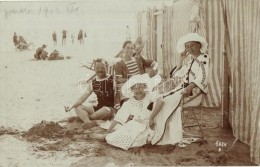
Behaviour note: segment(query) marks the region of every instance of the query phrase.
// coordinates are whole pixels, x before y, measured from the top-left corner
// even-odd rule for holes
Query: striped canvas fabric
[[[253,163],[260,164],[260,114],[260,97],[259,95],[260,91],[259,87],[260,79],[259,70],[260,72],[260,52],[259,48],[260,40],[260,1],[256,0],[242,0],[238,1],[234,0],[223,0],[227,13],[227,20],[230,42],[230,50],[231,54],[229,58],[231,73],[231,107],[232,125],[234,136],[241,141],[250,145],[250,156]]]
[[[142,12],[138,12],[136,16],[136,20],[137,18],[136,23],[136,31],[137,35],[135,36],[141,36],[142,34],[142,23],[141,25],[142,21]]]
[[[211,106],[220,106],[221,104],[221,90],[222,86],[223,70],[224,64],[223,66],[224,38],[224,26],[223,15],[222,13],[223,9],[221,5],[221,1],[209,0],[210,1],[205,1],[205,2],[204,6],[205,10],[206,39],[208,43],[208,54],[210,57],[210,69],[209,73],[210,77],[208,91],[209,91],[208,95],[205,99],[205,102]]]
[[[207,41],[209,45],[208,55],[209,55],[211,59],[210,66],[209,74],[211,79],[209,81],[209,92],[205,99],[205,106],[210,107],[217,107],[221,105],[221,80],[223,73],[222,69],[223,65],[222,55],[224,46],[222,42],[224,38],[223,28],[225,24],[221,22],[223,17],[221,13],[220,3],[219,1],[206,2],[204,1],[195,1],[185,0],[183,1],[178,1],[171,6],[163,8],[163,23],[164,27],[163,36],[163,55],[164,69],[166,74],[169,74],[169,71],[177,64],[179,57],[176,48],[177,43],[180,37],[186,34],[191,32],[195,32],[199,34],[204,37]],[[217,20],[219,27],[212,28]]]
[[[163,67],[163,72],[167,78],[170,71],[177,63],[179,58],[176,48],[177,43],[180,37],[188,33],[192,32],[196,32],[207,39],[209,46],[209,51],[208,53],[211,58],[210,75],[212,79],[209,83],[209,93],[205,99],[205,106],[210,107],[216,107],[220,106],[221,102],[221,80],[223,73],[222,69],[223,65],[222,55],[224,46],[220,44],[222,39],[223,42],[224,36],[223,30],[224,24],[221,18],[223,18],[221,10],[219,1],[211,1],[206,3],[206,1],[199,1],[184,0],[180,1],[176,1],[172,6],[164,6],[162,10],[162,20],[163,24],[162,41]],[[147,41],[145,46],[146,56],[153,59],[156,53],[154,49],[156,47],[155,28],[156,30],[154,22],[155,22],[154,9],[149,9],[146,14],[147,16],[147,20],[141,19],[140,13],[138,17],[138,24],[143,26],[145,21],[147,21],[146,29]],[[218,26],[213,28],[216,23]],[[212,34],[208,36],[206,34]],[[190,60],[187,59],[186,62]]]
[[[170,63],[172,63],[167,65],[171,69],[166,69],[168,72],[175,66],[179,59],[179,58],[176,47],[178,42],[179,38],[186,34],[191,32],[190,26],[190,22],[191,10],[195,3],[193,2],[195,1],[185,0],[181,0],[183,1],[178,1],[174,3],[171,10],[166,10],[164,14],[166,15],[169,13],[167,12],[172,12],[168,14],[171,14],[172,16],[172,28],[170,32],[164,31],[165,35],[163,36],[168,37],[166,36],[171,35],[171,41],[172,39],[170,46],[165,45],[172,48],[171,54],[165,62]],[[168,21],[166,17],[164,22],[166,22]],[[168,28],[170,27],[166,27],[164,28]],[[167,24],[168,23],[164,24],[167,25]],[[185,61],[188,62],[188,60]]]
[[[147,20],[148,18],[146,12],[142,11],[140,11],[137,13],[136,20],[137,18],[136,25],[136,31],[137,35],[135,36],[141,36],[146,37],[148,29],[147,24],[148,20]],[[147,42],[144,46],[144,47],[142,51],[142,55],[145,55],[147,58],[146,54],[147,56]]]
[[[146,53],[145,51],[146,55],[145,56],[150,59],[156,60],[156,39],[155,39],[156,37],[155,24],[156,26],[155,21],[155,17],[154,12],[155,14],[155,9],[149,9],[147,13],[147,28],[146,33],[147,39],[145,45]]]
[[[165,6],[163,7],[162,24],[163,24],[162,27],[163,32],[162,33],[162,52],[163,70],[164,76],[169,77],[169,73],[173,66],[172,61],[173,56],[173,52],[175,49],[176,48],[172,47],[172,43],[173,35],[172,37],[173,29],[173,7],[171,6]]]
[[[224,52],[227,53],[231,76],[230,91],[230,112],[232,123],[233,132],[235,137],[246,144],[250,145],[250,154],[252,162],[260,165],[260,144],[259,140],[260,136],[260,85],[260,76],[259,74],[260,68],[260,1],[258,0],[195,0],[176,1],[172,6],[167,7],[163,7],[163,59],[165,74],[178,62],[177,52],[175,47],[179,38],[189,32],[196,32],[205,37],[209,45],[208,49],[208,54],[211,59],[211,67],[210,71],[211,79],[209,85],[209,93],[206,99],[207,106],[221,106],[221,91],[223,80],[223,73],[228,71],[223,71],[223,62]],[[225,32],[226,28],[228,31],[227,35]],[[227,18],[227,24],[224,23]]]

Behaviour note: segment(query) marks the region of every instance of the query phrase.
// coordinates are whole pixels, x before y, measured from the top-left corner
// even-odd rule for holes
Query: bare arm
[[[85,102],[88,97],[90,96],[93,91],[92,90],[88,90],[74,103],[73,107],[78,107],[76,106],[80,105]]]
[[[180,69],[181,68],[183,64],[183,60],[188,56],[188,53],[185,49],[184,52],[181,53],[180,56],[177,66],[176,70]]]
[[[158,68],[158,63],[155,61],[154,61],[151,66],[152,66],[152,68],[155,72]]]
[[[90,96],[93,91],[89,89],[74,103],[75,104],[71,107],[65,106],[65,111],[67,112],[76,107],[79,105],[80,105],[85,102],[88,97]]]
[[[107,130],[107,133],[111,133],[113,129],[118,123],[117,121],[113,120],[110,126]]]
[[[163,106],[164,104],[164,100],[161,98],[163,97],[159,98],[156,100],[156,104],[150,117],[149,125],[151,129],[154,129],[155,125],[154,119],[155,117],[159,112]]]
[[[125,66],[121,63],[123,62],[121,60],[119,63],[118,61],[115,65],[115,69],[116,81],[118,83],[123,83],[127,81],[127,78],[123,78],[126,76],[124,76],[124,72],[123,71],[125,70],[123,66]]]

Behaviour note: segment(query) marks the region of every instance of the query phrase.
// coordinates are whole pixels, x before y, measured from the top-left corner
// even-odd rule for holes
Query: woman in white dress
[[[183,78],[182,83],[178,85],[175,89],[169,92],[163,96],[164,104],[159,114],[155,118],[156,125],[155,130],[155,134],[153,138],[151,143],[159,145],[172,144],[176,144],[182,140],[182,133],[181,110],[181,101],[184,97],[184,106],[196,106],[201,102],[202,98],[202,93],[207,93],[208,74],[209,64],[209,56],[205,52],[207,48],[207,43],[205,39],[196,33],[190,33],[180,38],[177,44],[177,50],[179,54],[179,61],[176,67],[172,70],[171,75],[176,75],[179,77]],[[184,59],[190,56],[190,61],[184,65],[183,61]]]
[[[159,80],[150,79],[148,75],[144,74],[145,75],[136,75],[131,77],[123,86],[122,91],[126,94],[130,92],[132,93],[132,97],[127,101],[123,105],[117,113],[107,132],[109,132],[105,138],[108,144],[127,150],[133,147],[139,147],[144,145],[148,143],[152,138],[154,133],[154,129],[155,125],[154,118],[160,110],[164,103],[162,98],[157,98],[155,93],[148,92],[148,89],[154,86],[160,82],[160,78]],[[112,133],[113,129],[119,122],[123,126]],[[155,103],[154,108],[151,104]]]

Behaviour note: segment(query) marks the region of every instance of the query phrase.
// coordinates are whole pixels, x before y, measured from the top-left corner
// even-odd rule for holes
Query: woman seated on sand
[[[153,138],[153,130],[155,126],[154,118],[160,110],[164,103],[162,98],[156,98],[156,92],[152,93],[147,90],[159,83],[161,78],[156,79],[156,77],[151,78],[146,74],[142,75],[136,75],[130,78],[124,85],[122,89],[123,92],[131,93],[132,97],[127,101],[123,105],[119,110],[116,115],[107,132],[108,133],[105,139],[107,143],[120,148],[127,150],[133,147],[139,147],[144,145]],[[113,132],[113,128],[119,123],[123,125],[117,130]],[[156,102],[154,108],[152,109],[153,102]]]

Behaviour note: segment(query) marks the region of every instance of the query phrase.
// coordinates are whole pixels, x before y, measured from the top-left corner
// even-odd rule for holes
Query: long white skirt
[[[151,143],[154,144],[161,145],[165,145],[169,144],[173,145],[181,141],[183,137],[182,130],[181,109],[180,102],[181,104],[182,97],[182,93],[183,89],[181,89],[177,88],[178,91],[164,98],[164,105],[160,112],[159,112],[155,118],[156,125],[155,130],[155,134],[153,138]],[[199,104],[201,102],[202,96],[199,96],[194,99],[184,104],[185,108],[187,106],[195,106]]]
[[[134,120],[131,120],[122,126],[122,127],[115,131],[107,135],[105,139],[107,142],[107,143],[112,145],[116,147],[123,148],[121,149],[128,150],[129,148],[136,147],[140,147],[146,144],[150,134],[151,129],[147,128],[147,123],[141,123]]]

